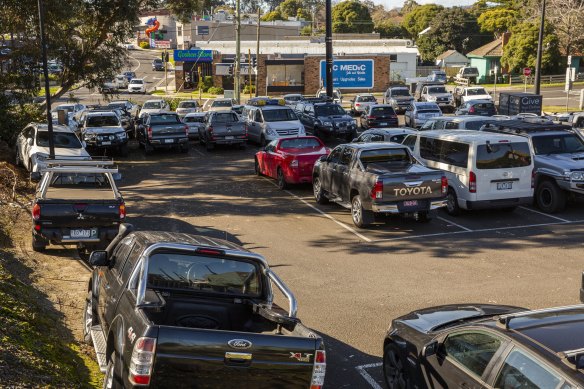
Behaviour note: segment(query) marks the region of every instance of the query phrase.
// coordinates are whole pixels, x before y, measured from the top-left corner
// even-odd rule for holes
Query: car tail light
[[[376,199],[382,199],[383,197],[383,182],[381,181],[377,181],[374,186],[371,192],[371,198],[375,200]]]
[[[361,104],[359,103],[355,103],[356,108],[357,107],[361,106]]]
[[[377,119],[376,118],[375,116],[370,116],[366,119],[373,120]]]
[[[469,192],[472,193],[476,193],[477,187],[476,177],[475,173],[471,171],[469,177]]]
[[[189,133],[189,129],[188,125],[185,125],[184,130],[185,128],[185,134],[187,137]]]
[[[153,135],[152,134],[152,127],[148,127],[147,131],[147,135],[149,140],[152,140]]]
[[[326,371],[326,354],[324,350],[316,350],[314,360],[314,364],[312,377],[311,384],[311,389],[319,389],[323,388]]]
[[[220,250],[209,248],[197,248],[195,252],[199,254],[209,255],[220,256],[224,255],[226,253],[222,250]]]
[[[123,202],[119,207],[119,218],[121,219],[125,219],[126,215],[126,210],[125,205]]]
[[[41,215],[41,208],[39,204],[35,204],[32,209],[32,216],[35,221],[39,220]]]
[[[213,130],[214,130],[212,126],[209,126],[207,130],[210,138],[212,141],[214,138],[213,134]]]
[[[149,385],[151,376],[156,344],[156,339],[154,338],[142,337],[137,339],[133,349],[129,371],[129,381],[135,385]]]
[[[532,170],[531,179],[531,188],[533,189],[535,186],[535,169]]]
[[[296,168],[300,165],[299,164],[297,159],[295,159],[291,161],[289,165],[292,168]]]
[[[446,176],[442,176],[441,181],[441,191],[443,195],[447,194],[448,190],[448,181]]]

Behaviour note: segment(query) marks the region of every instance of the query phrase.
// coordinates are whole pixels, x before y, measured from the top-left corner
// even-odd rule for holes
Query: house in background
[[[504,33],[501,37],[474,50],[468,53],[467,56],[470,60],[470,66],[476,67],[479,72],[478,83],[483,83],[492,82],[495,72],[495,67],[497,67],[497,73],[498,75],[506,73],[506,69],[502,69],[500,60],[503,54],[504,48],[508,42],[511,35],[510,33]]]
[[[448,50],[443,53],[437,57],[435,61],[437,66],[440,66],[441,68],[460,67],[468,65],[469,61],[467,57],[455,50]]]

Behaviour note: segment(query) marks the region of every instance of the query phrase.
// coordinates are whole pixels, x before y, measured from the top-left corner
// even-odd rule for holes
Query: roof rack
[[[247,103],[248,105],[257,106],[281,106],[285,105],[285,100],[283,99],[268,98],[258,97],[259,98],[254,98],[250,99]]]
[[[498,316],[497,321],[497,326],[505,329],[509,329],[509,325],[512,319],[522,317],[530,316],[535,314],[544,313],[561,312],[579,308],[584,310],[584,304],[577,304],[579,305],[574,305],[558,307],[547,308],[531,310],[514,313],[502,315]]]
[[[580,357],[584,356],[584,348],[579,349],[564,351],[555,354],[561,359],[563,363],[576,370],[580,369],[578,362]]]
[[[540,122],[522,119],[510,119],[508,120],[499,120],[495,122],[486,124],[482,129],[483,131],[502,132],[513,134],[524,135],[534,132],[557,131],[573,130],[570,126],[554,123],[550,121]]]

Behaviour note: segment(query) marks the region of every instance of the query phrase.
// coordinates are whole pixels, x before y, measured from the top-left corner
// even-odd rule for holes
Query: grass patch
[[[60,88],[60,86],[51,86],[53,87],[49,87],[50,93],[52,95],[54,95]],[[45,96],[45,89],[44,87],[39,90],[38,96]]]
[[[542,111],[547,112],[571,112],[582,111],[577,107],[579,106],[569,106],[567,110],[565,105],[561,106],[555,106],[549,105],[551,106],[543,106]]]

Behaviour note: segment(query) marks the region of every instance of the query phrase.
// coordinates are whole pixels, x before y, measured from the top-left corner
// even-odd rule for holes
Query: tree
[[[444,7],[434,4],[428,4],[414,7],[413,10],[405,15],[402,25],[412,39],[417,39],[420,32],[427,28],[434,19],[438,13],[442,11]]]
[[[386,38],[403,39],[408,37],[408,33],[401,25],[394,23],[390,21],[384,21],[374,25],[374,30],[380,34],[381,38]]]
[[[189,23],[193,14],[197,13],[201,13],[203,10],[218,6],[223,2],[218,1],[206,0],[174,0],[165,2],[165,7],[176,17],[179,22],[184,23]]]
[[[486,36],[481,36],[478,25],[475,18],[467,11],[460,7],[454,7],[441,10],[432,21],[430,25],[430,31],[418,37],[417,44],[423,60],[432,61],[439,55],[445,51],[451,49],[466,53],[483,44],[490,37]]]
[[[415,1],[413,0],[405,0],[403,5],[401,9],[401,13],[404,15],[406,15],[412,11],[417,7],[420,5]]]
[[[261,20],[264,21],[287,20],[286,19],[282,14],[278,7],[273,11],[269,12],[261,17]]]
[[[584,50],[584,1],[580,0],[551,0],[547,9],[546,15],[547,19],[554,27],[555,32],[559,40],[560,47],[562,48],[563,54],[568,55]]]
[[[538,42],[539,28],[539,22],[524,22],[517,25],[512,29],[512,33],[508,43],[505,48],[501,61],[502,65],[507,67],[512,72],[518,72],[521,68],[526,67],[535,68]],[[559,42],[551,24],[545,23],[542,59],[542,73],[551,74],[558,71],[560,61]]]
[[[306,8],[305,7],[305,3],[301,0],[286,0],[280,4],[278,8],[283,17],[287,18],[290,17],[295,17],[304,19],[311,20],[311,10]]]
[[[340,33],[369,33],[373,31],[373,24],[369,10],[366,6],[355,0],[346,0],[335,5],[332,10],[332,22],[333,32]]]
[[[478,17],[477,21],[481,29],[480,31],[493,33],[498,38],[505,32],[507,32],[518,23],[519,18],[519,14],[516,10],[501,8],[496,8],[484,12]]]

